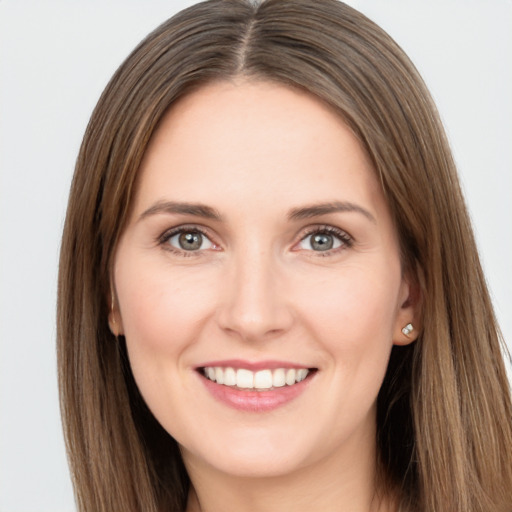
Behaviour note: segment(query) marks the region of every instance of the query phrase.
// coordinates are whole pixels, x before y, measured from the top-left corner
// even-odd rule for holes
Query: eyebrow
[[[143,212],[139,217],[139,221],[156,214],[178,214],[195,216],[218,221],[222,221],[222,217],[218,211],[208,206],[198,203],[177,202],[171,201],[160,201],[155,204]]]
[[[141,214],[139,218],[139,221],[156,214],[172,214],[191,215],[217,221],[222,222],[223,218],[219,212],[213,208],[200,203],[195,203],[168,201],[161,201],[156,203]],[[315,204],[308,206],[291,209],[288,215],[288,219],[293,221],[306,219],[333,213],[346,212],[356,212],[361,214],[368,218],[372,222],[376,223],[375,217],[367,210],[356,204],[349,202],[334,201],[332,202]]]
[[[374,223],[376,223],[376,219],[369,211],[358,205],[350,202],[345,202],[335,201],[333,202],[314,204],[309,206],[292,209],[288,216],[289,220],[300,220],[340,212],[355,212],[363,215]]]

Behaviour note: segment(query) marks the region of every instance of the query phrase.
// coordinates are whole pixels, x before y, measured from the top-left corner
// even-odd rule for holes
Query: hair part
[[[110,273],[117,243],[127,221],[136,189],[137,173],[149,141],[167,110],[181,97],[212,81],[238,79],[271,81],[304,90],[325,102],[346,122],[369,155],[386,196],[398,232],[405,269],[415,275],[421,289],[424,327],[419,339],[410,346],[393,348],[387,373],[378,398],[378,447],[383,480],[399,494],[400,510],[470,512],[506,511],[512,502],[512,413],[508,383],[500,349],[501,341],[451,154],[437,111],[420,76],[398,45],[380,28],[357,11],[335,0],[268,0],[260,3],[241,0],[212,0],[185,9],[156,29],[137,47],[116,72],[98,102],[84,136],[71,189],[61,251],[58,297],[58,362],[63,423],[79,511],[184,511],[189,483],[177,445],[152,416],[139,393],[131,372],[123,338],[115,339],[107,326],[110,303]]]

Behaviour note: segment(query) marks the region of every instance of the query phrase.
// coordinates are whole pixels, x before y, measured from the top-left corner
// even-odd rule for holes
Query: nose
[[[226,332],[247,341],[266,340],[277,337],[290,329],[293,322],[292,308],[287,299],[287,291],[286,280],[277,258],[273,258],[270,252],[245,250],[230,266],[226,274],[227,278],[223,285],[222,299],[217,315],[219,326]]]

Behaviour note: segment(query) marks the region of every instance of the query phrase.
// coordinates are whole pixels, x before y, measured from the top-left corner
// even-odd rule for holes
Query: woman
[[[148,36],[114,75],[92,116],[77,163],[62,246],[59,291],[59,355],[64,422],[78,502],[81,510],[277,510],[504,511],[512,508],[511,403],[496,324],[450,153],[433,103],[411,62],[385,33],[359,13],[337,1],[270,0],[260,3],[227,0],[206,2],[183,11]]]

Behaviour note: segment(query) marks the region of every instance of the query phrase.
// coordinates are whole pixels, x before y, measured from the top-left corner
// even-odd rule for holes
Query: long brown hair
[[[110,306],[110,269],[117,242],[125,225],[134,193],[138,168],[150,138],[169,107],[183,95],[209,82],[241,76],[276,82],[305,90],[329,104],[353,130],[373,162],[398,230],[404,265],[417,276],[422,295],[423,325],[420,337],[412,346],[394,348],[377,403],[379,462],[387,483],[399,494],[400,509],[413,511],[492,512],[512,509],[512,411],[499,334],[451,154],[435,107],[417,71],[396,43],[381,29],[358,12],[336,0],[212,0],[187,8],[160,26],[139,45],[116,72],[99,101],[88,126],[78,158],[69,201],[60,259],[58,314],[58,351],[61,404],[66,439],[79,510],[87,512],[184,510],[189,482],[175,441],[157,423],[140,397],[128,364],[123,338],[116,340],[107,326]]]

